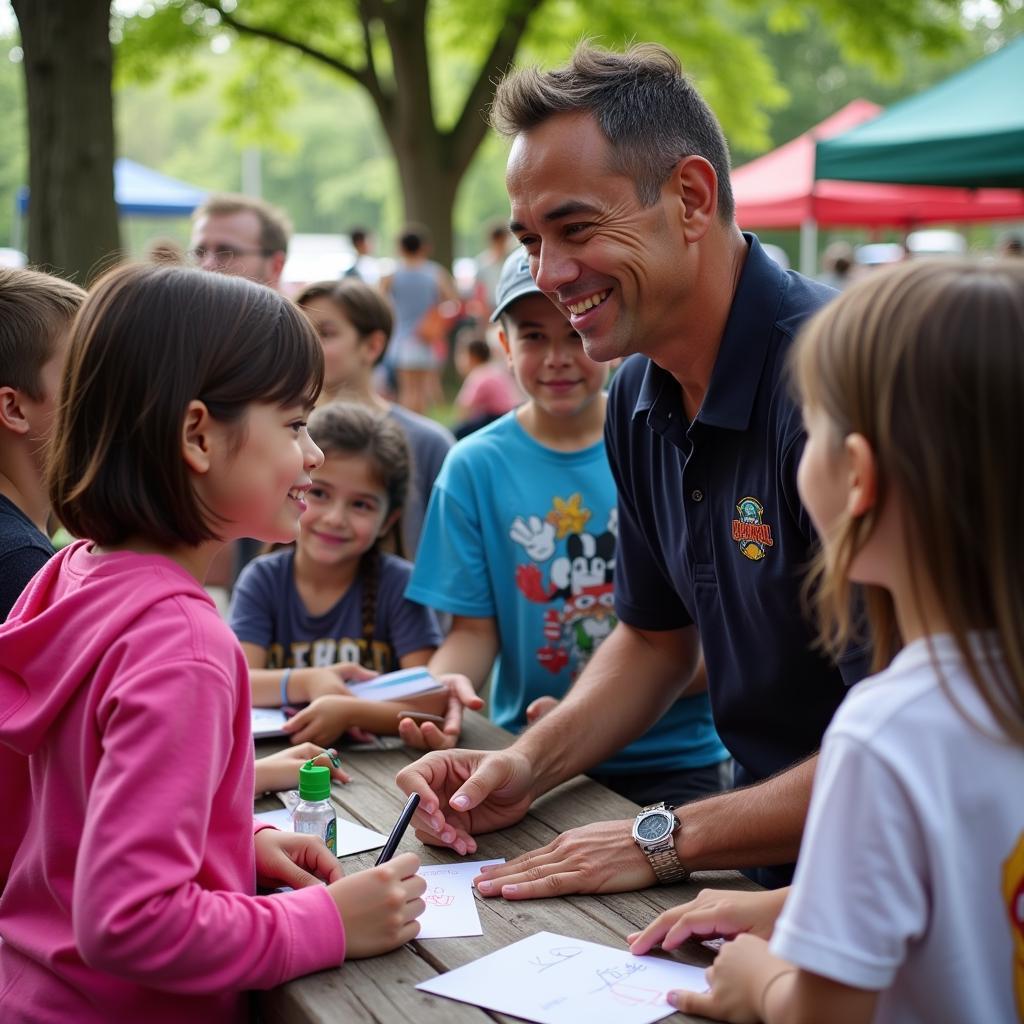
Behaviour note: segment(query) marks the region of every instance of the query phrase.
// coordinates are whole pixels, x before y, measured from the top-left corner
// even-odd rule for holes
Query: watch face
[[[643,842],[653,842],[662,838],[671,831],[672,825],[669,819],[670,816],[662,812],[653,812],[640,820],[636,826],[636,835]]]

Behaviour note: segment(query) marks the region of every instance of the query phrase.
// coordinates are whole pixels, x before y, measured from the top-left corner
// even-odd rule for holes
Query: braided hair
[[[317,408],[309,417],[308,428],[310,436],[325,454],[360,455],[368,459],[387,496],[387,514],[404,507],[408,492],[411,473],[411,456],[404,432],[397,422],[388,416],[356,403],[337,401]],[[400,515],[386,535],[379,537],[360,559],[356,577],[362,588],[362,648],[360,662],[366,668],[380,668],[373,661],[377,603],[380,577],[381,543],[386,540],[399,556],[403,556],[401,521]]]

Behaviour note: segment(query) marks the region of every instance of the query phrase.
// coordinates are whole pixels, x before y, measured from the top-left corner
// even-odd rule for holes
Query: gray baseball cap
[[[544,294],[536,284],[531,275],[526,251],[521,246],[508,256],[503,266],[495,293],[496,306],[490,317],[490,322],[496,322],[500,316],[508,307],[521,298],[533,294]]]

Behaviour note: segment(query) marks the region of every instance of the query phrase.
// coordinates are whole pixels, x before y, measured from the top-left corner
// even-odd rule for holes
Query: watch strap
[[[648,859],[660,884],[667,884],[687,880],[689,873],[682,864],[675,849],[674,835],[678,828],[678,823],[668,834],[652,844],[638,844]],[[643,807],[637,818],[651,811],[667,811],[671,814],[674,808],[661,802]]]

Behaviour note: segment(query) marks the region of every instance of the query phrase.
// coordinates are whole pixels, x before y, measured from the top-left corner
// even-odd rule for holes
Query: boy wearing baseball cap
[[[516,732],[545,713],[561,698],[614,625],[613,584],[616,536],[616,491],[605,453],[603,437],[607,368],[588,357],[577,332],[532,280],[525,253],[519,249],[508,258],[500,276],[492,320],[500,324],[499,337],[526,402],[452,448],[434,485],[407,598],[453,615],[453,628],[428,665],[435,675],[461,671],[479,688],[495,666],[491,700],[493,720]],[[728,783],[727,754],[714,731],[707,697],[703,694],[678,700],[646,734],[591,773],[602,782],[643,804],[664,800],[677,805],[722,788]],[[623,701],[628,700],[628,681],[623,679]]]

